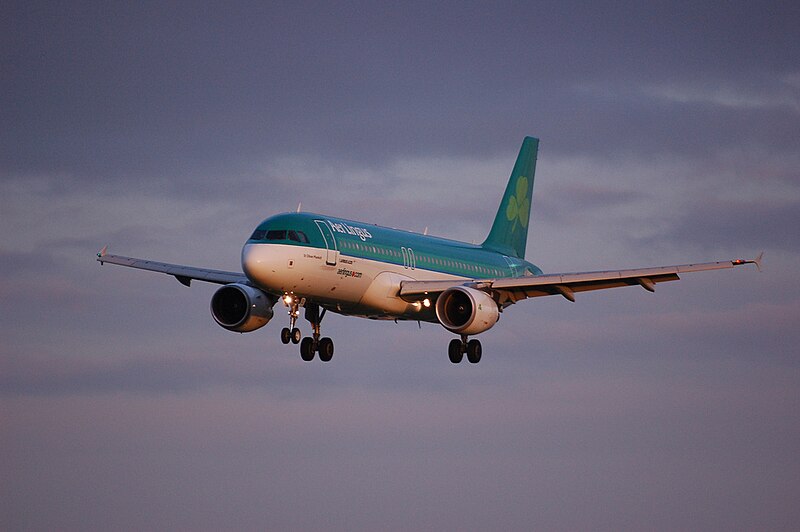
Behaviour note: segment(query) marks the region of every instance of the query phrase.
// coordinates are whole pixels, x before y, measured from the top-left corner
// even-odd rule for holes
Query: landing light
[[[425,298],[422,303],[424,307],[429,308],[431,304],[430,300],[427,298]]]
[[[283,300],[286,305],[291,305],[291,304],[293,300],[292,296],[287,294],[287,295],[284,296]]]

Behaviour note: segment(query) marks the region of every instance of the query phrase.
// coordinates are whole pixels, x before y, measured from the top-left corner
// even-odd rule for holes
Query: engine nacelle
[[[458,286],[446,290],[439,295],[436,305],[436,314],[439,321],[445,328],[454,333],[468,335],[481,333],[492,327],[499,320],[499,308],[493,299],[485,292],[468,287]]]
[[[211,312],[216,322],[224,328],[236,332],[250,332],[266,325],[273,316],[273,306],[277,300],[260,290],[244,284],[234,283],[223,286],[214,293],[211,300]]]

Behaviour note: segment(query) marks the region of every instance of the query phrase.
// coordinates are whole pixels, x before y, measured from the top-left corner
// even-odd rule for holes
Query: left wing
[[[492,293],[499,306],[507,306],[523,299],[551,295],[561,295],[571,301],[575,301],[574,293],[618,287],[638,285],[651,292],[655,291],[655,283],[678,280],[680,273],[725,269],[744,264],[754,264],[760,269],[763,252],[755,259],[740,259],[727,261],[657,267],[637,269],[558,274],[550,274],[512,278],[441,281],[402,281],[399,296],[409,301],[427,295],[436,295],[451,287],[466,285]]]
[[[173,276],[182,284],[189,287],[192,279],[219,284],[240,283],[250,285],[250,281],[243,273],[223,271],[158,262],[130,257],[108,254],[106,245],[97,255],[97,260],[102,264],[107,263],[151,271],[166,273]]]

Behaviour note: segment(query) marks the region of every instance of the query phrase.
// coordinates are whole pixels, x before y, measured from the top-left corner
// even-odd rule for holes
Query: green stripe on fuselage
[[[403,266],[420,270],[429,270],[467,278],[495,278],[542,274],[541,270],[533,264],[515,257],[511,257],[472,244],[328,216],[309,213],[286,213],[273,216],[261,222],[248,243],[268,243],[312,247],[324,250],[333,245],[342,255]],[[327,243],[322,231],[318,226],[318,222],[324,223],[330,231],[327,238],[333,235],[334,243]],[[308,241],[304,242],[303,236],[293,239],[289,238],[289,230],[304,234]],[[287,231],[285,239],[276,240],[275,236],[282,236],[282,231]]]

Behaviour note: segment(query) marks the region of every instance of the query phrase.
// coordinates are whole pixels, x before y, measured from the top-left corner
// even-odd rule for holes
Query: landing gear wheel
[[[313,339],[308,337],[302,339],[300,343],[300,352],[302,360],[308,362],[313,360],[315,352],[315,347]]]
[[[281,340],[283,344],[289,344],[291,339],[291,332],[289,328],[283,328],[280,334]]]
[[[467,347],[467,358],[469,362],[475,364],[479,362],[481,358],[482,354],[482,347],[480,341],[473,339],[468,342]]]
[[[301,332],[298,328],[294,328],[291,332],[291,339],[292,343],[296,344],[300,343],[302,337],[302,333]]]
[[[448,349],[448,353],[450,361],[454,364],[457,364],[461,362],[463,358],[462,341],[458,339],[453,339],[449,344]]]
[[[329,338],[325,337],[320,340],[318,346],[319,357],[322,362],[328,362],[331,360],[334,353],[334,346],[333,341]]]

